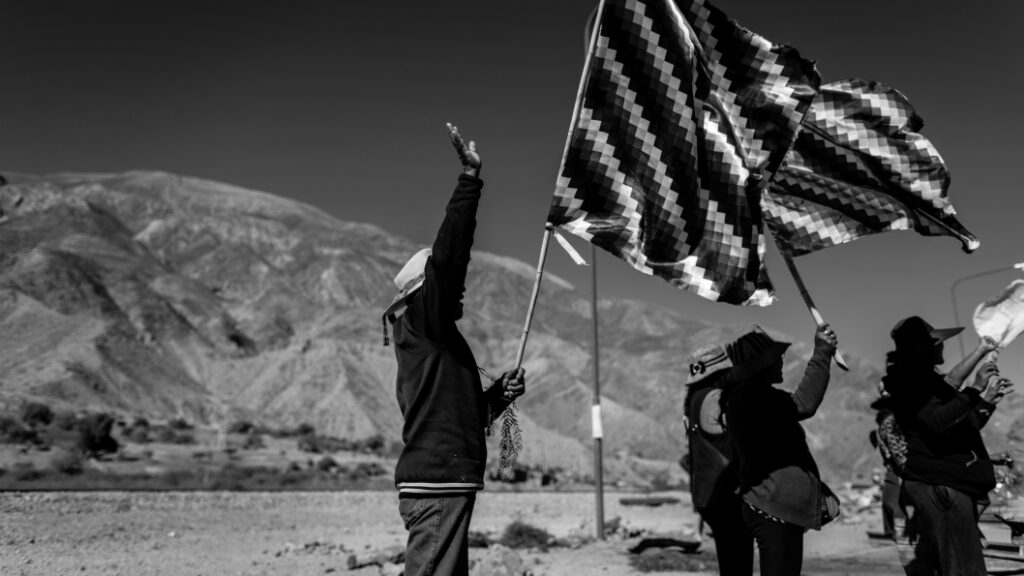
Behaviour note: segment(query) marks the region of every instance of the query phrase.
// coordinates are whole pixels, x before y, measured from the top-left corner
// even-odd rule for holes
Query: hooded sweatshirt
[[[405,311],[393,323],[394,347],[398,366],[396,391],[398,403],[404,418],[402,437],[405,444],[396,466],[395,481],[401,496],[428,496],[471,492],[482,489],[486,458],[485,429],[508,404],[502,400],[500,386],[492,386],[486,393],[482,387],[480,373],[470,348],[455,324],[462,315],[462,299],[476,224],[476,213],[483,183],[478,177],[462,174],[446,209],[445,215],[425,267],[423,286],[408,299]]]

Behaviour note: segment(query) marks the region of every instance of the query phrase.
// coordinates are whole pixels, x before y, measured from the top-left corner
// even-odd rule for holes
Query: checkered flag
[[[949,235],[961,240],[965,251],[972,252],[980,242],[958,222],[947,194],[950,179],[943,160],[930,142],[918,133],[924,124],[907,99],[897,91],[880,83],[851,79],[822,86],[803,122],[799,137],[762,199],[762,209],[765,221],[781,248],[794,256],[850,241],[865,235],[893,230],[914,230],[924,235]]]
[[[580,93],[548,220],[625,260],[640,271],[657,276],[708,299],[737,304],[768,305],[775,297],[764,264],[766,234],[760,209],[761,179],[775,173],[794,141],[802,119],[816,93],[820,79],[812,63],[788,47],[776,45],[730,21],[725,14],[701,0],[677,3],[670,0],[604,0]]]

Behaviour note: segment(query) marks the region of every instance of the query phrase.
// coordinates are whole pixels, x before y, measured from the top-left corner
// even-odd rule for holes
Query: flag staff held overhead
[[[602,432],[600,404],[599,365],[596,269],[592,273],[592,298],[594,393],[592,408],[592,435],[594,439],[594,469],[596,493],[596,535],[598,539],[604,539]],[[579,112],[590,68],[590,61],[598,36],[596,23],[603,12],[605,0],[601,0],[588,18],[586,29],[585,61],[574,105],[571,126],[566,138],[561,165],[565,162],[578,121]],[[520,368],[525,352],[525,348],[542,279],[547,250],[554,226],[548,221],[542,240],[541,251],[530,301],[515,364],[516,368]],[[592,244],[591,266],[596,266],[596,247]],[[571,251],[570,255],[578,264],[583,261]]]
[[[823,318],[814,303],[805,285],[792,257],[785,248],[777,245],[804,301],[816,324],[820,326],[825,323]],[[836,349],[834,359],[837,365],[843,370],[848,371],[849,369],[845,359],[840,350]]]
[[[539,294],[539,290],[543,276],[543,271],[548,247],[553,228],[551,223],[545,224],[545,230],[542,241],[540,254],[533,287],[519,346],[514,365],[516,369],[521,367],[534,311]]]

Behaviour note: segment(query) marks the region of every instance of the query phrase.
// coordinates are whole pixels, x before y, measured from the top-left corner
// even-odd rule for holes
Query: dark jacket
[[[473,354],[455,323],[461,316],[463,294],[476,223],[476,214],[482,187],[481,179],[461,174],[426,264],[424,284],[408,301],[405,311],[393,324],[394,347],[397,360],[397,399],[404,418],[402,437],[405,444],[396,466],[395,482],[402,495],[460,493],[482,489],[486,458],[485,429],[506,406],[496,385],[485,393]]]
[[[948,384],[942,375],[929,366],[916,367],[897,363],[889,366],[883,381],[892,397],[896,419],[907,441],[907,460],[900,477],[935,485],[947,486],[981,499],[995,486],[994,470],[980,432],[994,409],[993,405],[983,400],[976,389],[969,387],[960,392]]]
[[[800,422],[814,415],[822,401],[830,378],[831,350],[820,346],[815,348],[801,381],[791,394],[763,380],[762,372],[736,385],[727,398],[726,420],[738,462],[738,480],[740,493],[747,503],[779,519],[806,528],[820,528],[822,524],[822,507],[826,489],[820,481],[818,469],[808,447],[805,434]]]

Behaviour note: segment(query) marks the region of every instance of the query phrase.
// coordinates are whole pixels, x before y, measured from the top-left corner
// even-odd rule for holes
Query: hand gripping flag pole
[[[522,449],[522,436],[515,402],[513,400],[504,411],[500,428],[499,453],[499,474],[506,479],[511,479],[513,475],[513,467]],[[537,269],[519,346],[514,363],[514,369],[518,370],[522,365],[525,349],[542,279],[547,250],[553,229],[549,222],[545,227]]]
[[[815,322],[819,327],[825,323],[823,318],[814,303],[809,292],[806,287],[792,257],[785,248],[779,246],[780,251],[789,270],[805,303]],[[837,365],[845,371],[849,371],[846,361],[840,350],[835,351],[834,359]]]

